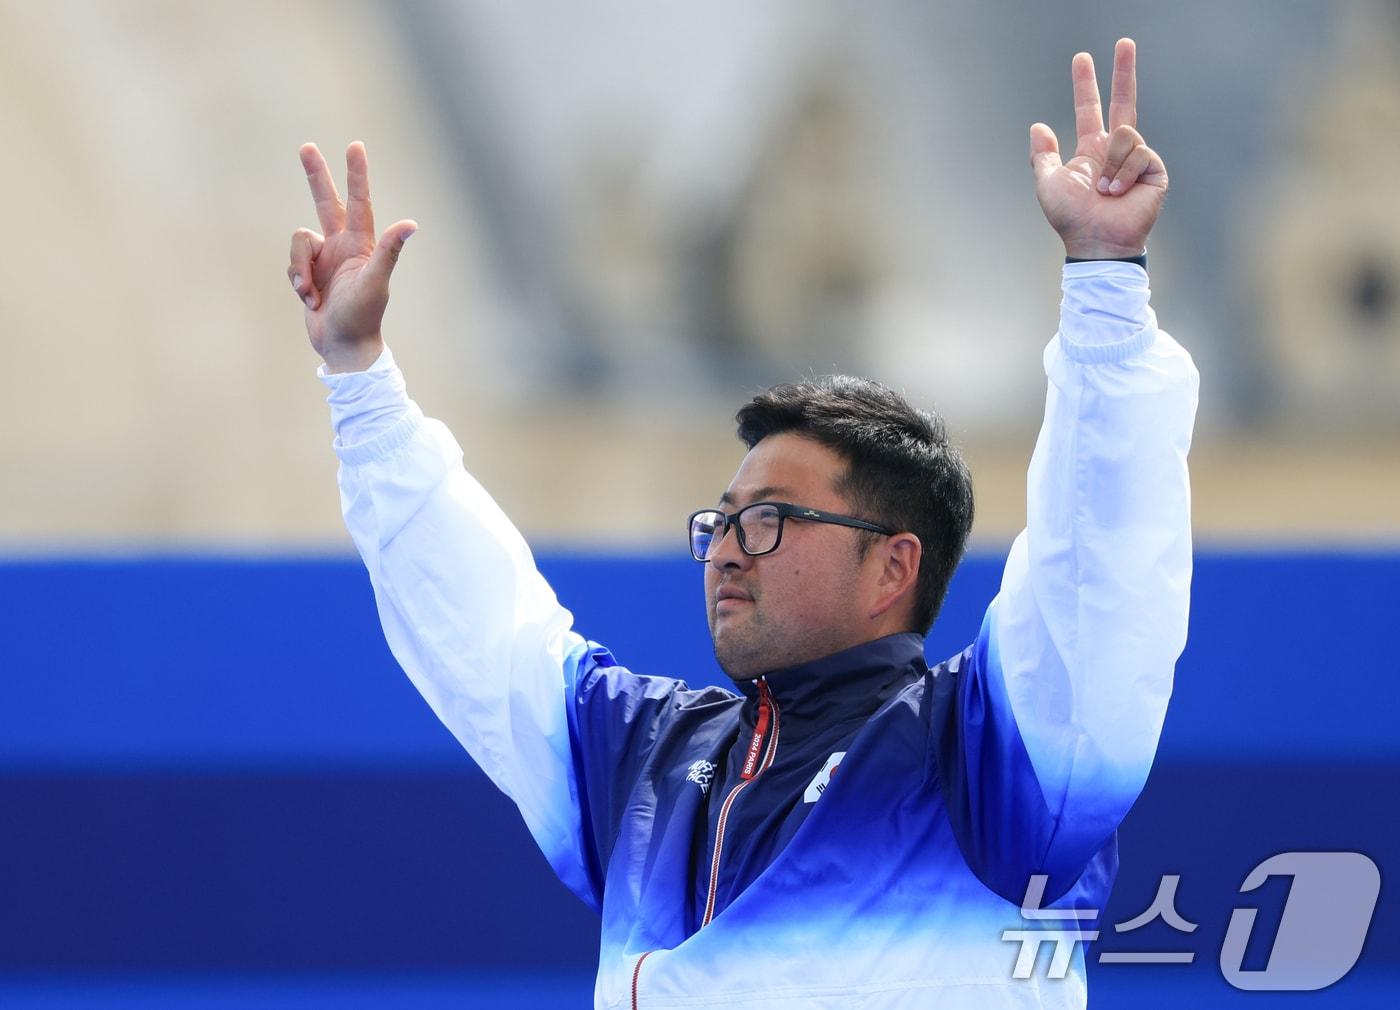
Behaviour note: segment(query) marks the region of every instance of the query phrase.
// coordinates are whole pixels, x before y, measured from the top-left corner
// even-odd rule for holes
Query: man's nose
[[[752,564],[753,558],[740,547],[738,528],[731,523],[725,530],[719,541],[712,549],[710,561],[712,565],[724,569],[741,569]]]

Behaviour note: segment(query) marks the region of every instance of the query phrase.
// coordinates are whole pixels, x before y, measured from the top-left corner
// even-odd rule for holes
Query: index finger
[[[342,230],[345,220],[345,210],[341,202],[327,163],[315,144],[309,143],[302,146],[299,152],[302,164],[306,172],[322,232],[327,236]]]
[[[1086,51],[1075,54],[1072,63],[1072,76],[1076,123],[1076,134],[1079,139],[1094,137],[1104,132],[1100,97],[1092,58]]]
[[[1135,128],[1137,121],[1136,101],[1135,44],[1130,37],[1119,40],[1116,46],[1109,113],[1109,132],[1125,125]]]

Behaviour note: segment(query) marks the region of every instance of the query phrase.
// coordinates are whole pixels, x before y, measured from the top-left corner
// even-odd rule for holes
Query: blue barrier
[[[454,972],[546,967],[586,979],[596,951],[597,921],[555,881],[510,806],[480,775],[398,672],[380,636],[366,579],[354,560],[144,558],[0,562],[0,895],[0,975],[97,972]],[[1263,858],[1288,849],[1357,849],[1380,864],[1383,882],[1400,863],[1394,792],[1400,747],[1394,724],[1400,692],[1400,644],[1394,634],[1400,553],[1211,553],[1198,557],[1191,631],[1154,776],[1121,831],[1122,873],[1105,921],[1124,921],[1148,906],[1162,873],[1182,873],[1178,909],[1202,928],[1174,945],[1199,952],[1190,979],[1211,971],[1241,880]],[[685,558],[602,558],[559,554],[540,562],[581,629],[639,671],[720,684],[704,625],[697,567]],[[999,577],[1000,559],[976,555],[961,568],[928,652],[941,659],[970,641]],[[1385,886],[1361,967],[1400,970],[1400,918]],[[1251,896],[1279,907],[1282,892]],[[1111,987],[1133,969],[1115,968]]]
[[[366,577],[356,560],[133,559],[0,562],[0,768],[337,766],[351,764],[459,765],[459,752],[401,675],[382,641]],[[1400,605],[1400,554],[1218,554],[1197,558],[1190,640],[1181,662],[1161,753],[1162,759],[1249,758],[1280,753],[1293,758],[1399,760],[1400,642],[1393,632]],[[623,663],[640,672],[681,677],[693,683],[727,683],[713,661],[702,609],[699,566],[683,557],[627,558],[551,555],[539,561],[582,633],[609,646]],[[1000,558],[977,554],[961,566],[927,650],[932,659],[946,658],[972,640],[999,580]]]

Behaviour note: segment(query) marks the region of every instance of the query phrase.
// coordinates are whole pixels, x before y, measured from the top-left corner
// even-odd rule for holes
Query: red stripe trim
[[[741,774],[741,781],[734,786],[726,797],[718,819],[706,905],[701,928],[709,924],[715,912],[719,870],[728,817],[733,803],[739,792],[765,771],[775,760],[780,728],[779,707],[772,701],[765,678],[759,678],[760,700],[759,713],[744,770]],[[773,731],[762,754],[763,760],[759,764],[757,752],[766,734],[770,713]]]
[[[642,954],[638,959],[635,965],[632,979],[631,998],[632,1010],[638,1010],[638,989],[639,977],[642,964],[645,960],[653,951],[649,951]]]
[[[716,900],[719,868],[728,815],[733,801],[737,794],[753,780],[747,779],[739,783],[730,791],[722,807],[716,830],[716,839],[712,857],[711,874],[706,907],[701,926],[708,925],[713,916]]]

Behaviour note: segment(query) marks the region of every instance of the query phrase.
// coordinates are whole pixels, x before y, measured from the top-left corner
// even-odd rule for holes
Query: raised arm
[[[1012,901],[1023,896],[1030,873],[1049,873],[1048,895],[1064,894],[1106,843],[1142,788],[1153,758],[1186,629],[1191,562],[1187,457],[1196,403],[1198,374],[1185,351],[1156,326],[1143,267],[1113,260],[1141,255],[1166,189],[1166,169],[1136,131],[1135,50],[1131,40],[1117,43],[1109,131],[1103,125],[1091,58],[1081,52],[1072,63],[1078,144],[1073,159],[1062,164],[1053,132],[1041,123],[1031,128],[1031,157],[1040,204],[1071,258],[1091,261],[1065,265],[1060,328],[1043,355],[1049,381],[1044,421],[1028,473],[1028,528],[1016,539],[976,646],[955,663],[956,696],[944,699],[952,728],[942,758],[965,852],[984,880]]]
[[[300,228],[293,236],[288,278],[303,301],[310,342],[326,361],[319,374],[329,388],[343,517],[370,576],[385,637],[395,657],[429,705],[487,775],[516,803],[531,833],[563,882],[595,907],[601,900],[603,869],[633,781],[656,734],[648,728],[670,716],[681,682],[638,676],[616,666],[608,652],[572,631],[572,619],[537,569],[527,543],[490,496],[462,467],[462,450],[444,425],[424,415],[413,401],[380,333],[390,275],[404,242],[417,226],[401,220],[375,239],[363,145],[352,144],[347,152],[349,202],[342,206],[324,159],[312,144],[300,151],[324,235]]]
[[[417,226],[401,220],[376,238],[369,196],[365,150],[358,142],[347,149],[349,203],[342,204],[325,161],[313,144],[300,149],[323,234],[301,228],[293,234],[288,278],[305,305],[305,321],[313,348],[326,360],[319,373],[327,385],[340,462],[339,483],[345,522],[370,575],[385,636],[396,659],[442,721],[498,786],[516,802],[529,828],[562,880],[588,901],[597,896],[582,844],[565,690],[590,652],[536,567],[524,540],[486,492],[463,469],[460,449],[445,425],[426,417],[410,399],[380,332],[390,276],[404,242]]]

